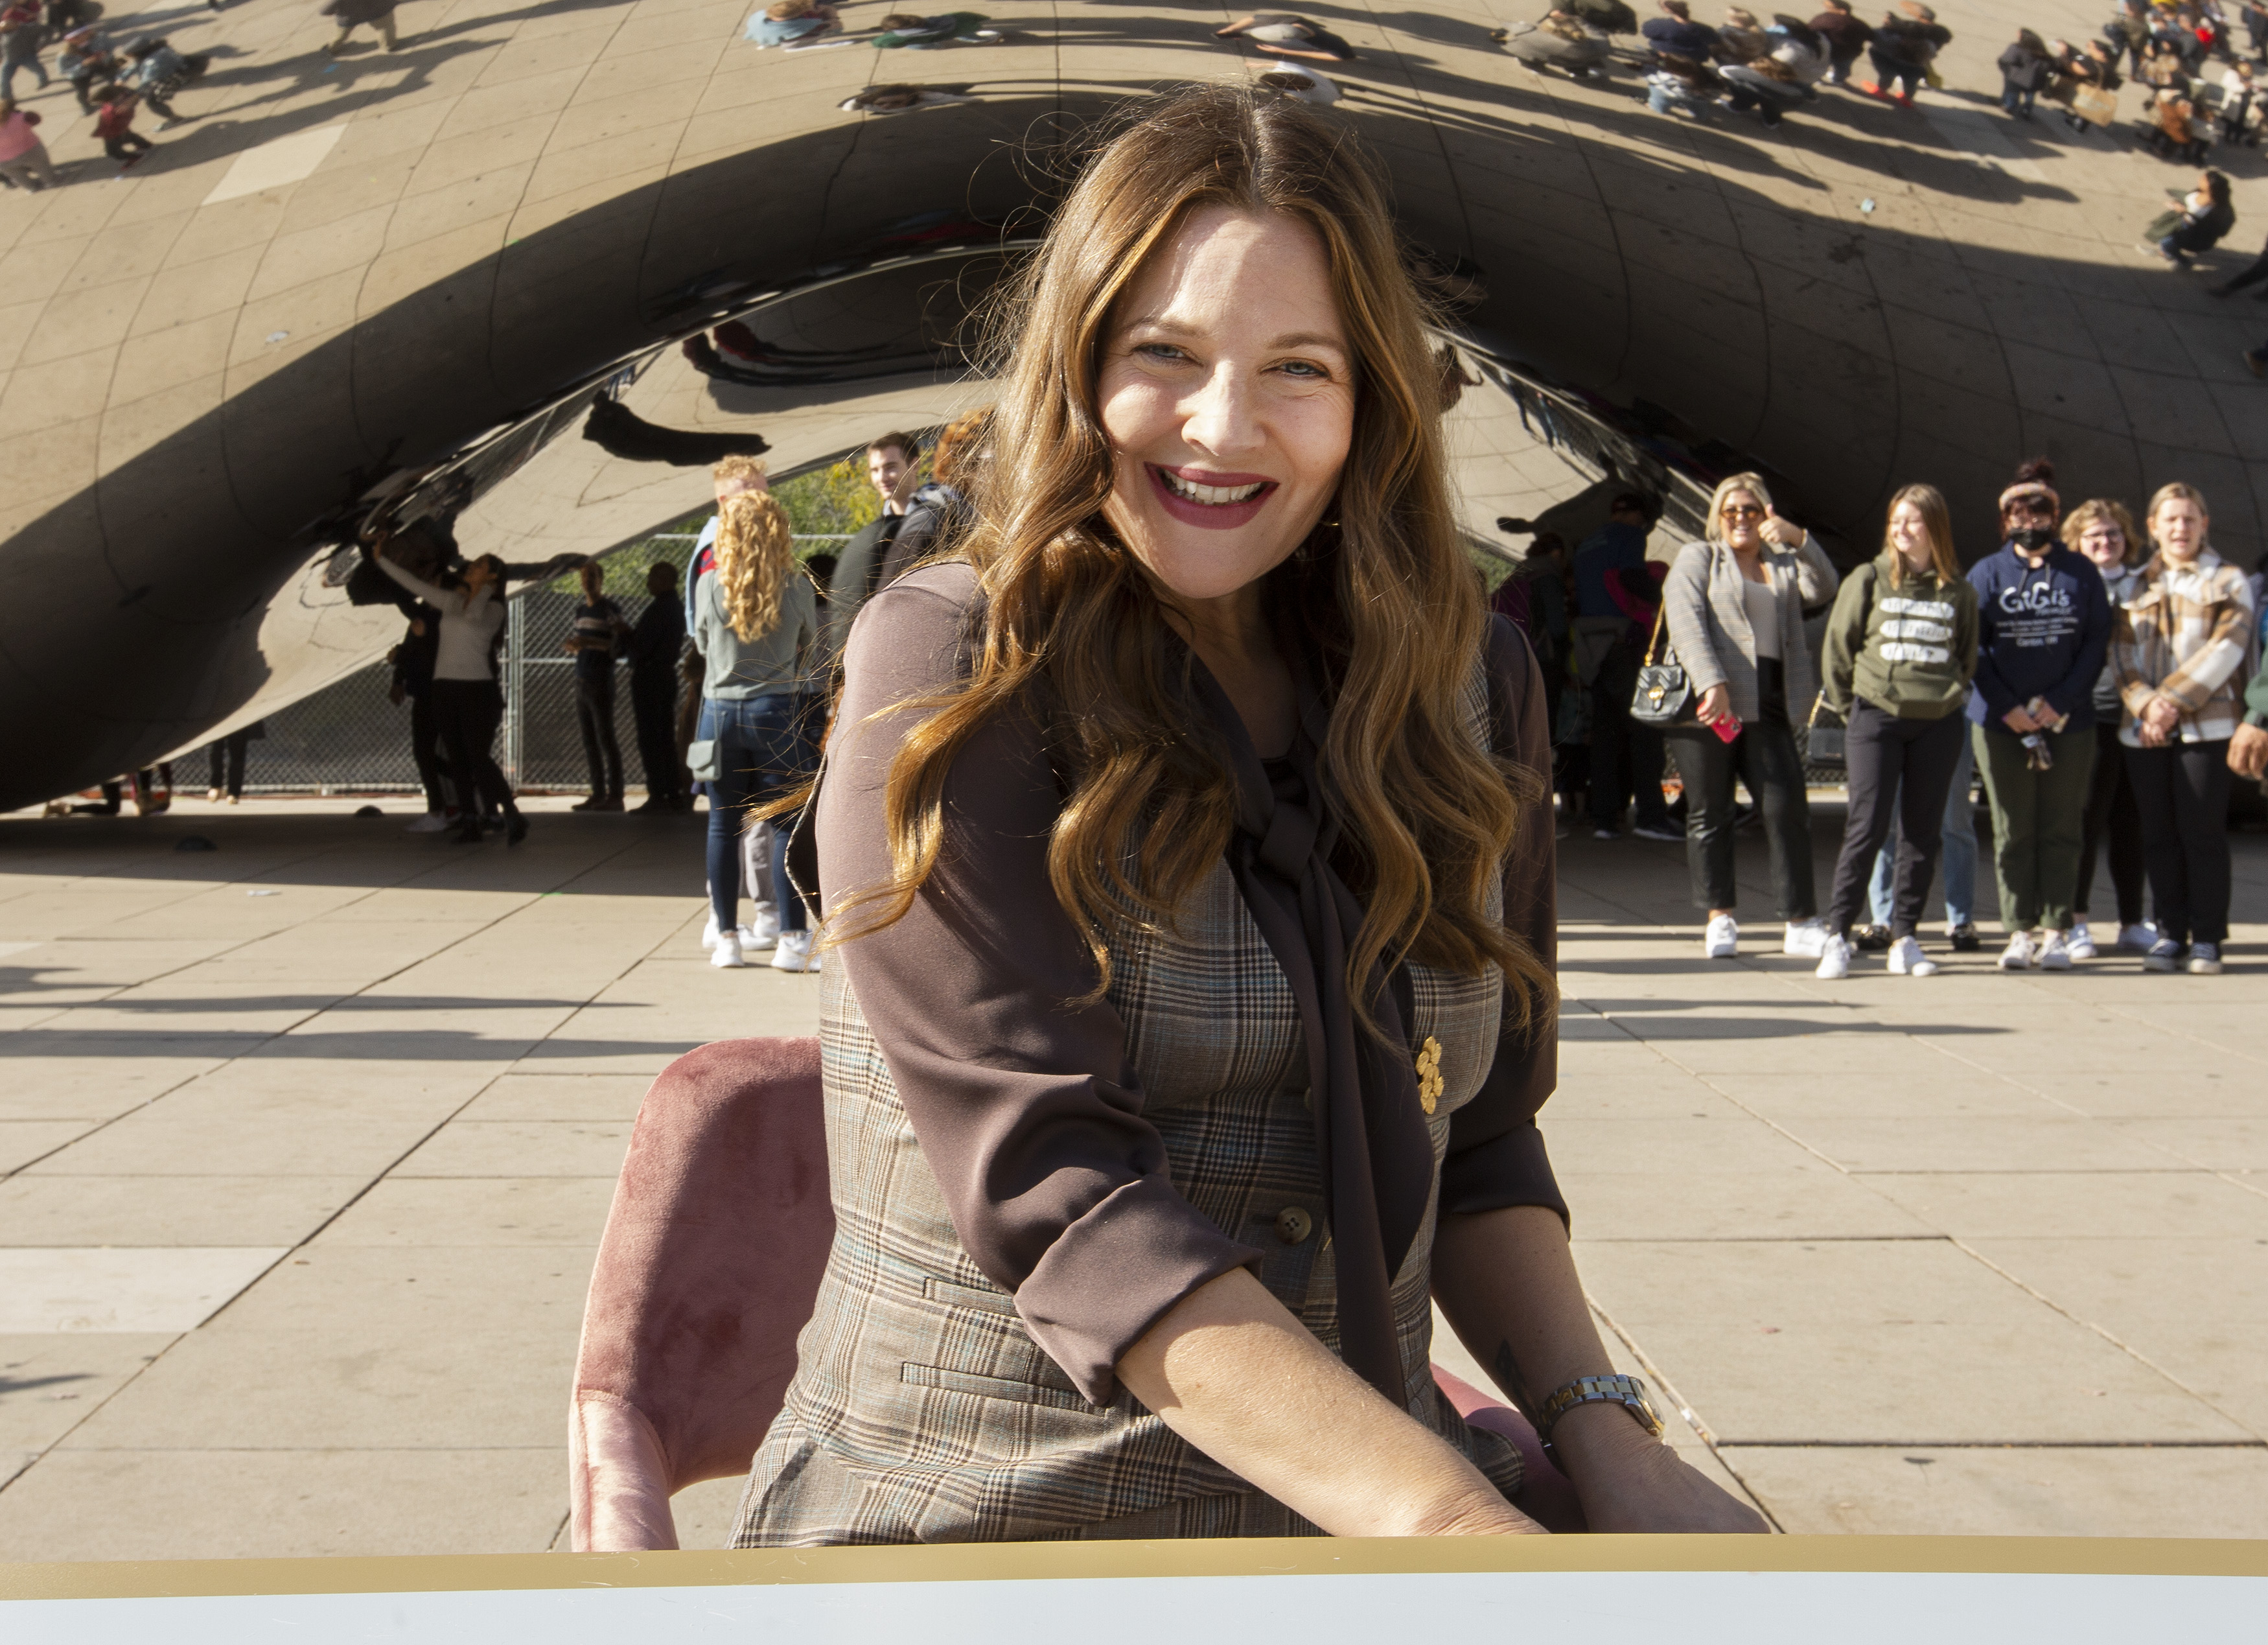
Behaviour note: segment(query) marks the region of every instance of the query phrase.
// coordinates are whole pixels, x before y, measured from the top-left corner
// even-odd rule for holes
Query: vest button
[[[1280,1241],[1286,1244],[1298,1244],[1307,1240],[1313,1230],[1313,1221],[1307,1211],[1297,1206],[1288,1206],[1278,1213],[1274,1222],[1275,1230]]]

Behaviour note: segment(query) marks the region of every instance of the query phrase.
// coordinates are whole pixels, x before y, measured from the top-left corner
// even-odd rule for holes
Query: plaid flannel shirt
[[[2160,554],[2143,568],[2136,592],[2116,612],[2112,657],[2124,711],[2119,737],[2125,746],[2139,747],[2139,720],[2155,697],[2164,697],[2179,706],[2178,740],[2186,743],[2229,740],[2243,716],[2242,688],[2259,660],[2252,594],[2245,576],[2207,547],[2191,567],[2176,566]]]

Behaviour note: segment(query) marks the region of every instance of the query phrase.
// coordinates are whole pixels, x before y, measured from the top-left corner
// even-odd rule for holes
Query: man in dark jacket
[[[645,581],[651,601],[631,629],[622,652],[630,669],[630,688],[635,731],[649,797],[637,810],[681,812],[688,808],[674,732],[677,663],[686,632],[674,564],[659,560],[651,566]]]
[[[1829,42],[1830,66],[1823,78],[1830,85],[1846,85],[1850,68],[1874,37],[1874,29],[1855,16],[1847,0],[1822,0],[1824,10],[1812,19],[1811,27]]]
[[[324,55],[335,56],[344,49],[352,33],[357,26],[371,26],[379,35],[387,53],[401,49],[396,37],[394,16],[396,0],[325,0],[317,14],[333,18],[337,26],[337,35],[322,48]]]
[[[1692,20],[1686,0],[1656,0],[1662,15],[1647,20],[1639,31],[1655,53],[1699,63],[1710,62],[1718,43],[1717,31]]]

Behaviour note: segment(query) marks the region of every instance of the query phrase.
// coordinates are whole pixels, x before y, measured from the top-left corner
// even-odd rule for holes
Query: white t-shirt
[[[1769,581],[1754,581],[1743,578],[1742,586],[1746,610],[1753,631],[1756,653],[1759,658],[1780,659],[1781,654],[1778,599],[1776,590]]]

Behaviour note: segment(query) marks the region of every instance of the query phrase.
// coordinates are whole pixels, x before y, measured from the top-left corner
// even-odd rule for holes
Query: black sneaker
[[[524,841],[528,832],[528,824],[525,815],[516,810],[509,814],[506,823],[506,846],[516,846]]]
[[[1952,949],[1958,952],[1977,952],[1982,948],[1981,935],[1973,923],[1967,923],[1954,928],[1948,934]]]
[[[1869,925],[1854,929],[1851,938],[1854,948],[1861,951],[1876,952],[1887,950],[1892,944],[1892,933],[1889,926],[1879,925]]]

